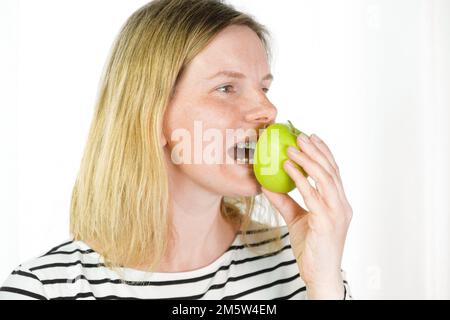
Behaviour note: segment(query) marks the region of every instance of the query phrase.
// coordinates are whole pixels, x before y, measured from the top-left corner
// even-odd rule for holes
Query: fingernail
[[[294,166],[292,162],[293,161],[287,160],[283,163],[286,165],[290,167],[294,167]]]
[[[311,138],[313,141],[318,143],[322,141],[321,140],[316,134],[312,134],[311,137]]]
[[[288,152],[292,153],[293,154],[299,154],[300,152],[298,149],[292,146],[289,146],[288,148]]]
[[[309,143],[309,139],[307,135],[303,133],[301,133],[300,136],[300,138],[303,142],[308,143]]]

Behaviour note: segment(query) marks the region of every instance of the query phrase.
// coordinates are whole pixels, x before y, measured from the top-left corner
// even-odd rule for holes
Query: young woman
[[[351,299],[341,261],[352,210],[345,196],[338,168],[328,147],[314,135],[299,137],[298,143],[303,152],[289,152],[290,161],[286,161],[283,168],[295,182],[309,211],[303,208],[287,194],[270,192],[259,185],[249,165],[241,162],[213,163],[183,161],[193,148],[189,146],[177,157],[175,133],[184,132],[195,138],[199,122],[204,132],[211,128],[224,137],[229,129],[261,129],[275,121],[277,111],[266,95],[272,80],[267,30],[252,18],[219,1],[213,0],[156,0],[139,9],[127,20],[115,42],[103,75],[95,112],[80,169],[73,191],[71,207],[71,239],[41,256],[23,264],[13,271],[0,290],[1,299],[118,299],[125,298],[158,299],[163,298],[232,299]],[[291,162],[299,163],[315,182],[315,188]],[[236,160],[229,149],[222,149],[223,156]],[[201,139],[200,154],[207,147]],[[279,214],[287,224],[280,227]],[[255,140],[258,136],[244,135],[246,139]]]

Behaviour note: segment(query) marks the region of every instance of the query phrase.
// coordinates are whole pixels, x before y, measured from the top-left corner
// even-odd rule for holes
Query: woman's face
[[[221,31],[191,62],[185,69],[180,77],[173,97],[165,113],[163,132],[163,142],[170,170],[176,173],[175,177],[186,176],[198,185],[213,193],[230,197],[255,195],[261,192],[260,187],[253,173],[251,164],[243,164],[235,158],[235,143],[246,140],[255,141],[263,128],[275,121],[277,110],[267,97],[266,92],[271,82],[270,70],[265,49],[257,34],[248,27],[233,25]],[[239,158],[243,156],[243,150],[238,150]]]

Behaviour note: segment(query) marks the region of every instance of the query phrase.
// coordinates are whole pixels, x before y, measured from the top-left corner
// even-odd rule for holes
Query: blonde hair
[[[267,39],[268,31],[249,16],[218,0],[156,0],[145,5],[132,14],[123,26],[113,45],[101,78],[94,114],[78,175],[73,189],[71,203],[70,230],[75,240],[92,241],[98,244],[106,265],[112,267],[145,264],[150,272],[158,265],[167,247],[170,225],[167,209],[168,199],[168,181],[163,150],[160,143],[163,116],[178,78],[184,68],[213,38],[219,32],[229,25],[245,25],[254,30],[263,43],[270,60],[270,52]],[[267,227],[268,223],[258,223],[252,219],[255,197],[243,197],[236,199],[227,199],[223,197],[221,207],[222,214],[226,219],[241,224],[241,239],[248,244],[247,229]],[[270,248],[280,248],[279,227],[272,230],[275,240]],[[273,219],[275,209],[271,207],[270,213],[260,214]],[[250,233],[254,242],[261,233]],[[259,247],[249,247],[255,251]]]

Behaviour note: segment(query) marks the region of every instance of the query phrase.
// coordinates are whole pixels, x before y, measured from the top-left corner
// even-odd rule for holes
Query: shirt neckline
[[[213,272],[217,271],[224,261],[228,259],[233,252],[232,247],[238,245],[240,242],[239,236],[239,232],[235,232],[235,237],[231,245],[217,258],[213,261],[207,265],[196,269],[186,271],[174,272],[151,272],[128,267],[121,267],[117,268],[124,276],[125,278],[136,279],[143,280],[141,279],[156,278],[162,280],[167,280],[187,278],[203,275]],[[76,241],[80,247],[85,250],[91,250],[97,255],[99,259],[103,258],[101,254],[92,249],[88,244],[81,240]]]

